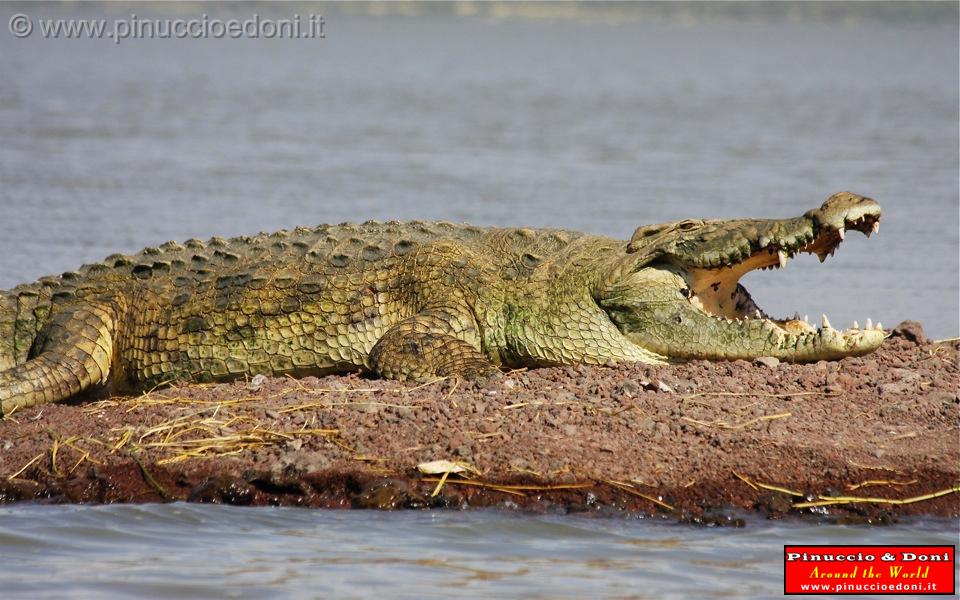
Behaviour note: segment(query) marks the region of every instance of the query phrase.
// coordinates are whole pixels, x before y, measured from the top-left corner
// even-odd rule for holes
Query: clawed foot
[[[468,360],[462,360],[448,367],[438,370],[438,375],[446,377],[459,377],[469,381],[480,381],[495,380],[502,377],[502,372],[486,359],[470,359]]]

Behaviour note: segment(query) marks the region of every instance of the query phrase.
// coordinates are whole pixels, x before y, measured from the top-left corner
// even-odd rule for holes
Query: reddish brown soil
[[[179,499],[206,502],[344,507],[504,506],[538,510],[632,510],[709,523],[727,522],[727,509],[748,509],[772,516],[802,514],[880,521],[909,513],[960,517],[960,409],[957,342],[917,344],[906,327],[872,356],[806,365],[694,362],[680,366],[565,367],[513,372],[481,385],[449,380],[421,386],[369,379],[356,375],[211,385],[183,385],[136,397],[25,410],[0,423],[0,501],[147,502]],[[436,495],[437,477],[418,474],[417,464],[442,459],[466,463],[477,472],[450,476]],[[909,499],[947,491],[942,495],[904,504],[868,502],[802,506],[836,496],[881,499]]]

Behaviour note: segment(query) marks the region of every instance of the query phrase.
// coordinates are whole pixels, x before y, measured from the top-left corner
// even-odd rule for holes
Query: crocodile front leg
[[[479,350],[480,343],[473,317],[448,309],[433,309],[423,311],[401,321],[386,332],[372,349],[369,358],[371,369],[382,377],[401,380],[424,381],[434,377],[455,376],[473,379],[491,376],[499,372],[489,359]]]
[[[117,311],[111,302],[81,305],[56,316],[41,330],[28,361],[0,373],[0,416],[7,416],[20,409],[63,400],[96,385],[106,383],[110,372]]]

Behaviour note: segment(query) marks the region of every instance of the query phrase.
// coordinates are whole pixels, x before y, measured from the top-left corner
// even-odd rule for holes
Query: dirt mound
[[[0,424],[0,501],[142,502],[180,499],[205,502],[346,507],[508,506],[536,510],[631,510],[711,523],[728,523],[727,508],[758,510],[772,516],[788,514],[831,515],[875,521],[902,514],[960,515],[960,455],[957,341],[917,344],[918,335],[891,337],[875,355],[800,366],[771,361],[716,363],[697,361],[679,366],[570,367],[515,371],[480,386],[452,379],[419,385],[373,380],[357,375],[299,379],[276,378],[217,385],[182,385],[136,397],[23,410]],[[459,464],[458,473],[421,474],[418,464],[440,459]]]

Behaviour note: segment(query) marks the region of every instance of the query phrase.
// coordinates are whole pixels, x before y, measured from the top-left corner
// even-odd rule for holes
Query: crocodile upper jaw
[[[688,286],[685,294],[693,306],[707,315],[733,323],[756,319],[762,319],[775,324],[786,332],[794,334],[814,333],[832,327],[827,316],[823,315],[819,329],[810,324],[808,316],[779,319],[773,318],[762,311],[739,281],[747,273],[754,270],[782,269],[786,267],[788,260],[800,253],[817,255],[821,263],[834,254],[845,238],[846,231],[853,230],[860,231],[868,237],[879,230],[879,214],[867,211],[849,215],[840,226],[824,225],[811,241],[791,247],[770,243],[760,248],[742,260],[718,267],[708,268],[685,265],[677,265],[683,273]],[[844,335],[854,335],[861,331],[859,322],[854,322],[853,327],[840,332]],[[875,326],[869,318],[865,320],[866,329],[883,330],[879,320]]]

